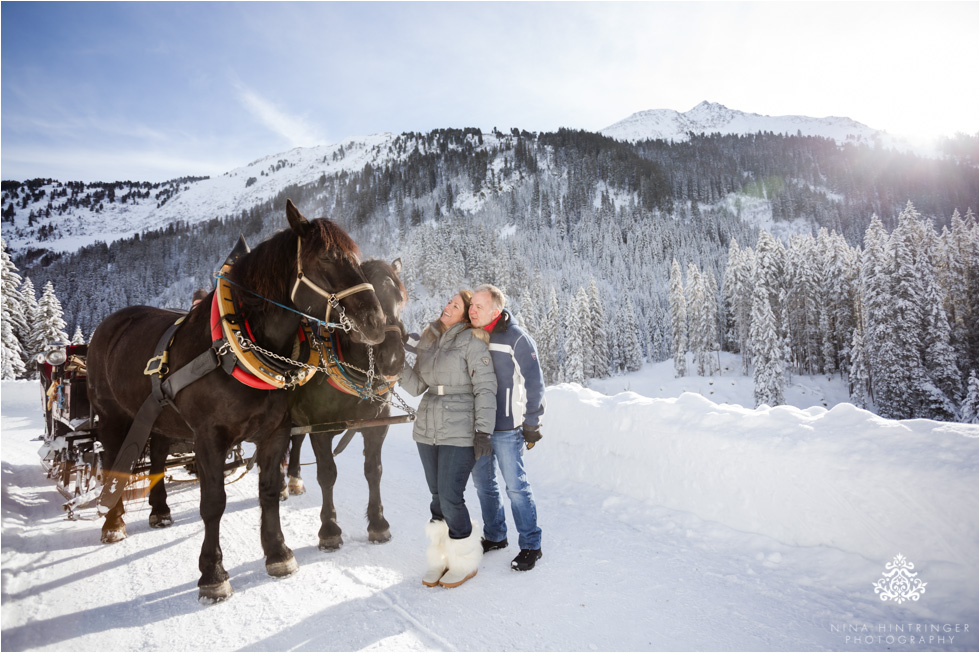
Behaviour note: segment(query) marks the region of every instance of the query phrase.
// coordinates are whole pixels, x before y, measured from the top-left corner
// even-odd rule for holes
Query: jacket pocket
[[[475,404],[473,395],[468,394],[446,396],[443,401],[443,419],[445,436],[451,438],[471,438],[475,430]]]

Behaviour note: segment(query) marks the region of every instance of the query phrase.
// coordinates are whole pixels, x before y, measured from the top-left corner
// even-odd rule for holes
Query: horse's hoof
[[[280,501],[285,501],[289,498],[289,494],[288,487],[284,485],[280,492],[280,493],[279,497]]]
[[[122,527],[118,529],[106,530],[102,531],[101,540],[102,543],[115,543],[126,539],[127,535],[125,527]]]
[[[369,531],[369,542],[376,544],[381,544],[386,543],[391,540],[391,534],[389,529],[385,529],[384,531],[377,532],[373,532]]]
[[[226,580],[219,584],[199,587],[199,592],[198,601],[203,605],[212,605],[230,598],[233,592],[230,582]]]
[[[170,512],[163,514],[151,514],[149,518],[149,526],[152,528],[165,528],[170,526],[174,523]]]
[[[305,485],[302,478],[290,476],[288,483],[288,490],[290,495],[303,495],[306,491]]]
[[[271,563],[266,564],[267,573],[272,577],[281,578],[287,577],[293,575],[299,570],[299,566],[294,557],[290,557],[289,559],[281,562]]]
[[[337,535],[328,538],[320,537],[318,547],[320,551],[335,551],[340,549],[344,543],[341,535]]]

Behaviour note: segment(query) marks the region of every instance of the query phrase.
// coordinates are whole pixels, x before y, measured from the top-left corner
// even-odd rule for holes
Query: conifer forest
[[[133,303],[188,308],[193,289],[212,286],[212,275],[241,234],[253,245],[285,226],[284,201],[290,197],[308,217],[331,217],[350,232],[367,258],[401,259],[410,300],[403,318],[410,330],[419,331],[459,288],[494,283],[508,296],[508,307],[536,340],[548,384],[578,382],[639,369],[643,362],[673,360],[677,374],[717,375],[719,350],[740,353],[743,373],[754,377],[757,404],[777,405],[791,374],[836,374],[848,383],[852,402],[887,417],[977,422],[980,325],[977,154],[933,158],[822,138],[761,133],[751,135],[691,134],[686,142],[651,141],[627,143],[584,131],[541,133],[448,129],[392,136],[362,168],[321,174],[313,183],[284,183],[277,194],[235,215],[195,216],[109,244],[99,242],[62,255],[42,248],[51,227],[31,246],[3,256],[3,378],[30,377],[32,357],[46,341],[88,338],[105,315]],[[19,211],[102,210],[110,202],[164,202],[190,178],[157,188],[131,183],[3,182],[2,210],[4,235]],[[288,152],[268,175],[287,175],[290,164]],[[350,155],[342,145],[331,154],[332,161]]]

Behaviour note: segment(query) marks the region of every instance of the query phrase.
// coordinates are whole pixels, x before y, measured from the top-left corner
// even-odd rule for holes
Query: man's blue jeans
[[[495,431],[491,437],[493,455],[483,457],[476,461],[472,475],[480,502],[484,524],[484,537],[491,541],[500,541],[506,538],[506,526],[504,509],[495,476],[494,460],[499,465],[511,506],[512,513],[519,535],[519,549],[541,549],[541,530],[537,524],[536,508],[531,489],[526,477],[522,454],[524,444],[523,435],[520,429],[504,431]]]
[[[446,521],[449,528],[449,534],[452,539],[464,539],[472,533],[472,523],[464,499],[464,493],[467,481],[474,464],[474,447],[440,446],[417,443],[418,450],[432,499],[430,506],[432,518]]]

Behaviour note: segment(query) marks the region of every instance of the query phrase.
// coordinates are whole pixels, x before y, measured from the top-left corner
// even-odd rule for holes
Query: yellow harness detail
[[[237,316],[230,282],[220,276],[216,280],[215,298],[218,308],[219,320],[223,337],[242,368],[265,384],[280,389],[294,384],[293,379],[288,379],[277,371],[269,369],[253,351],[242,348],[239,338],[244,325],[227,318]],[[299,377],[295,384],[303,385],[312,378],[320,364],[320,354],[314,343],[312,330],[306,320],[302,320],[300,332],[297,336],[297,345],[294,349],[298,349],[303,337],[309,345],[309,354],[306,364],[310,366],[297,371]],[[223,268],[222,273],[226,272]]]

